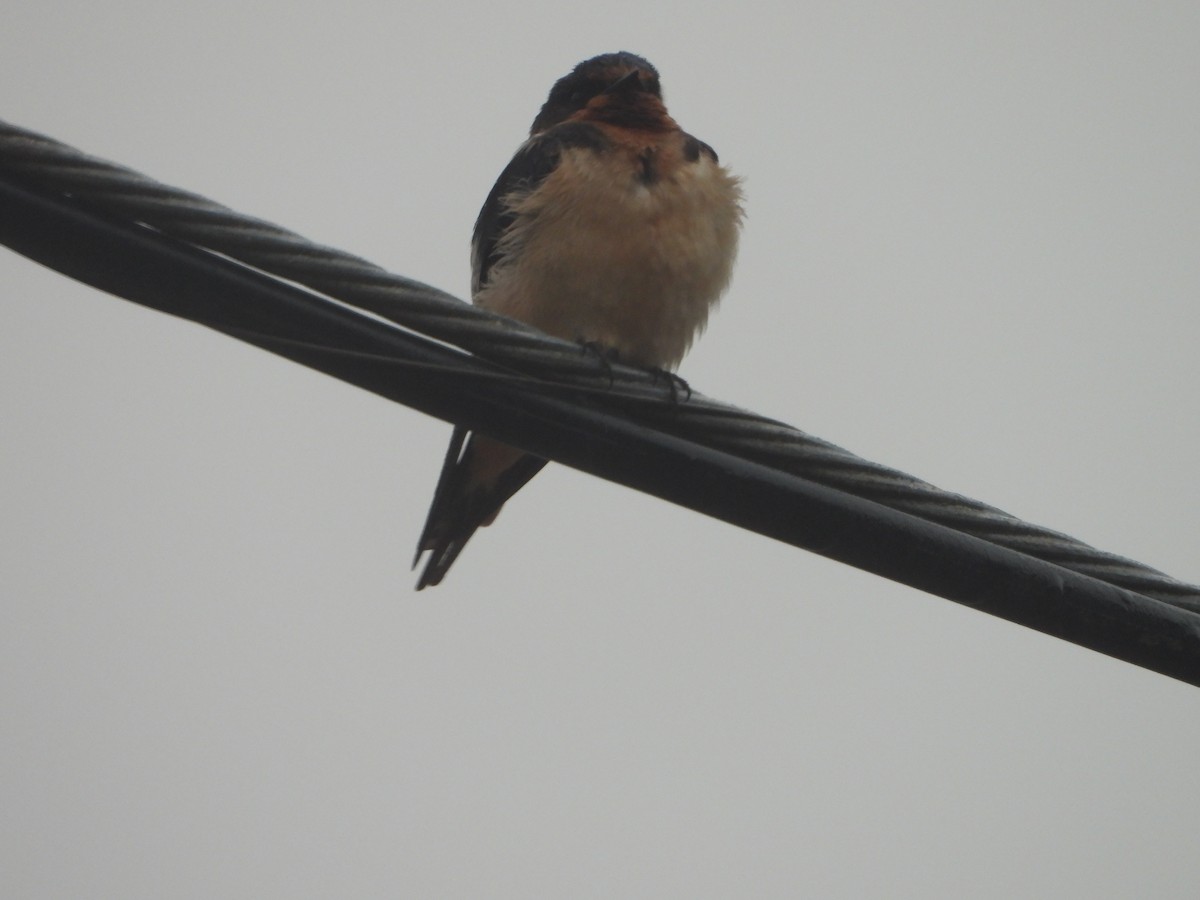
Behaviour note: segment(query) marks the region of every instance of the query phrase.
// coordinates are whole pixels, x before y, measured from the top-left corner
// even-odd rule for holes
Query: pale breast
[[[621,360],[654,367],[675,368],[706,321],[709,311],[730,281],[742,214],[738,181],[706,153],[688,160],[681,135],[678,141],[649,156],[621,146],[601,152],[582,147],[565,150],[557,168],[533,192],[517,193],[506,199],[517,219],[501,239],[505,261],[474,300],[482,306],[529,323],[557,337],[595,341],[617,350]]]

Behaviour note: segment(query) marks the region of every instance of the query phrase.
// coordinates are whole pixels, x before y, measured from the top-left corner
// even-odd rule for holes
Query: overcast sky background
[[[441,588],[414,595],[409,565],[450,427],[197,326],[113,299],[0,250],[0,892],[9,897],[650,897],[1193,898],[1200,875],[1200,693],[1194,688],[553,465],[474,540]],[[595,52],[632,49],[659,66],[671,113],[745,178],[748,216],[733,288],[681,372],[702,392],[782,419],[864,455],[1193,581],[1200,580],[1200,427],[1196,357],[1200,336],[1200,4],[1184,2],[646,4],[616,0],[600,4],[22,3],[6,10],[0,37],[0,116],[465,297],[470,230],[479,206],[555,79]]]

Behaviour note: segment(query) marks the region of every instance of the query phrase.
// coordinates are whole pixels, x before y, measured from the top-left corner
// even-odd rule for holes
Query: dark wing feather
[[[492,520],[505,502],[545,465],[546,460],[525,453],[491,484],[475,483],[471,477],[477,446],[472,435],[462,426],[455,427],[413,566],[426,551],[431,554],[418,580],[417,590],[440,582],[475,530]],[[587,147],[600,151],[609,144],[602,130],[589,124],[566,122],[545,131],[525,143],[499,177],[483,205],[475,225],[472,243],[472,293],[473,297],[487,284],[493,269],[503,261],[500,239],[516,218],[509,205],[510,196],[534,190],[557,168],[564,148]]]
[[[434,497],[413,563],[415,569],[423,552],[430,551],[430,556],[418,580],[417,589],[439,584],[469,539],[478,528],[492,520],[506,501],[544,467],[546,460],[525,453],[492,484],[471,484],[470,474],[477,445],[465,428],[458,426],[454,429]]]
[[[684,155],[686,160],[690,162],[697,162],[702,154],[709,156],[713,162],[719,162],[718,156],[715,150],[708,144],[689,134],[684,134]]]
[[[572,147],[589,147],[599,151],[609,144],[601,129],[587,123],[569,122],[554,127],[528,140],[518,151],[499,177],[484,203],[475,224],[472,241],[472,297],[488,283],[490,272],[503,259],[498,247],[500,238],[516,218],[507,201],[511,194],[532,192],[557,167],[563,150]]]

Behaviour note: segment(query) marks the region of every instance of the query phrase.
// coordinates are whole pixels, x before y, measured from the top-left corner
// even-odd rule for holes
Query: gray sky
[[[206,330],[94,292],[0,250],[0,585],[0,888],[19,898],[691,896],[1192,898],[1200,875],[1200,693],[1196,689],[555,466],[542,473],[469,548],[441,588],[415,595],[409,566],[449,427]],[[702,392],[781,418],[851,450],[1194,581],[1200,579],[1196,344],[1200,341],[1200,6],[1193,2],[653,4],[613,1],[586,8],[557,4],[27,3],[7,11],[0,37],[0,116],[465,296],[468,235],[479,205],[555,79],[585,56],[622,48],[645,54],[660,68],[671,113],[746,179],[748,218],[733,288],[681,372]]]

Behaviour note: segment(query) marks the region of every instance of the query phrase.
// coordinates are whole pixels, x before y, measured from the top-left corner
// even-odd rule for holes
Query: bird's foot
[[[584,355],[595,359],[598,363],[608,378],[610,390],[614,384],[613,363],[618,361],[619,354],[617,350],[598,341],[588,340],[580,338],[576,340]]]
[[[659,368],[651,368],[650,370],[654,383],[665,382],[669,388],[671,404],[679,404],[681,396],[684,402],[691,399],[692,391],[687,381],[673,372]]]

